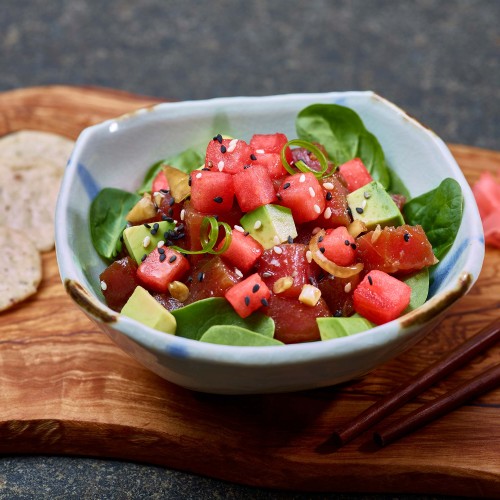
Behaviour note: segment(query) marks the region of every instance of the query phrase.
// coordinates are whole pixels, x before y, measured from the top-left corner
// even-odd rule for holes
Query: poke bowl
[[[480,218],[472,193],[458,165],[442,140],[392,103],[370,91],[354,91],[311,94],[296,94],[260,97],[235,97],[161,104],[89,127],[78,138],[63,179],[56,210],[56,252],[61,277],[67,292],[79,308],[103,330],[119,347],[144,366],[168,381],[191,390],[221,394],[248,394],[287,392],[324,387],[359,378],[408,349],[426,335],[442,320],[447,309],[469,291],[479,275],[484,257],[484,240]],[[387,172],[373,172],[373,183],[385,182],[398,192],[404,192],[405,201],[423,200],[414,211],[418,213],[422,205],[430,205],[434,211],[427,219],[440,220],[436,233],[448,232],[447,224],[455,227],[452,239],[442,244],[439,255],[429,267],[425,298],[413,307],[408,306],[396,317],[369,324],[368,328],[331,335],[329,325],[315,341],[255,343],[246,345],[222,345],[216,342],[202,341],[192,331],[201,329],[195,321],[208,323],[217,330],[217,312],[210,302],[203,309],[180,308],[173,321],[185,325],[180,330],[167,333],[151,323],[139,321],[135,313],[127,314],[107,305],[102,274],[111,262],[95,246],[95,221],[91,219],[99,195],[105,188],[137,194],[152,167],[193,148],[203,152],[211,142],[220,145],[233,138],[250,143],[254,134],[272,135],[279,132],[292,140],[298,137],[297,116],[304,110],[318,105],[346,109],[356,114],[366,133],[358,148],[361,154],[373,135],[377,141],[377,154]],[[450,223],[445,219],[450,201],[424,198],[450,178],[460,194],[460,218]],[[270,252],[281,244],[293,243],[289,235],[288,240],[271,242]],[[204,225],[209,235],[212,222],[219,229],[221,224],[216,218]],[[195,169],[199,178],[207,168],[205,164]],[[252,227],[260,226],[259,222],[251,220]],[[99,211],[109,211],[105,203]],[[154,251],[164,253],[158,244]],[[233,233],[242,228],[234,225]],[[262,298],[264,306],[270,305]]]

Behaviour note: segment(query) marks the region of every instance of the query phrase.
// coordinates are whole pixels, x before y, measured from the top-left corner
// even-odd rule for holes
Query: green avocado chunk
[[[149,227],[143,224],[126,228],[123,232],[123,239],[128,252],[135,260],[139,264],[141,263],[143,256],[148,254],[155,249],[159,241],[164,240],[164,233],[175,228],[175,222],[162,221],[161,222],[148,224]],[[156,230],[156,224],[158,225]]]
[[[175,334],[176,328],[176,320],[174,316],[157,301],[141,286],[137,286],[132,294],[122,309],[121,313],[150,327],[170,334]]]
[[[429,290],[429,268],[425,268],[420,271],[402,279],[412,290],[411,293],[410,303],[403,313],[405,314],[421,306],[426,302]]]
[[[363,221],[369,230],[375,229],[378,224],[382,227],[388,226],[392,226],[396,227],[404,224],[404,220],[400,211],[390,195],[380,183],[376,181],[372,182],[354,191],[347,196],[348,205],[352,213],[353,219]]]
[[[281,341],[265,335],[254,332],[245,328],[233,325],[216,325],[211,327],[203,334],[199,340],[202,342],[224,345],[241,346],[265,346],[284,345]]]
[[[277,205],[269,204],[260,207],[244,215],[240,221],[241,226],[256,240],[266,249],[268,249],[285,242],[291,237],[292,239],[297,237],[297,232],[291,211],[290,209]]]
[[[358,315],[359,316],[343,317],[325,317],[317,318],[317,321],[322,341],[341,337],[355,334],[375,327],[375,324]]]

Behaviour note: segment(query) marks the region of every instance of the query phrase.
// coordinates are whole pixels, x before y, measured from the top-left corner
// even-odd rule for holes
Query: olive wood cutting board
[[[369,431],[339,450],[327,445],[333,428],[344,424],[401,382],[408,379],[498,317],[500,309],[500,250],[488,248],[482,273],[470,293],[450,310],[439,326],[415,347],[361,379],[337,387],[287,394],[248,396],[221,396],[202,394],[179,388],[148,371],[114,345],[68,298],[60,281],[54,251],[43,254],[43,279],[37,295],[0,316],[0,454],[56,454],[115,458],[148,463],[254,486],[309,491],[415,493],[500,497],[500,390],[492,391],[384,449],[373,447]],[[22,129],[53,131],[75,139],[85,126],[158,102],[154,99],[100,88],[52,86],[16,90],[0,94],[0,135]],[[411,410],[500,361],[500,349],[497,345],[396,413],[386,422]],[[500,153],[452,144],[451,150],[471,184],[484,168],[494,172],[500,167]]]

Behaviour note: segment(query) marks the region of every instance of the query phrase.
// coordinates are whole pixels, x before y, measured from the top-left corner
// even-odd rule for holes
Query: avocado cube
[[[358,315],[359,316],[345,317],[323,317],[317,318],[317,322],[322,340],[327,340],[355,334],[375,327],[376,325],[364,318]]]
[[[268,204],[260,207],[244,215],[240,221],[241,226],[256,240],[266,249],[268,249],[285,242],[291,237],[292,239],[297,237],[297,232],[291,211],[290,209],[278,205]]]
[[[123,237],[125,245],[130,256],[134,258],[137,263],[140,264],[144,255],[148,255],[151,251],[155,249],[159,241],[164,240],[164,233],[175,228],[175,222],[162,221],[161,222],[148,224],[149,227],[143,224],[126,228],[123,233]],[[158,224],[157,229],[155,224]]]
[[[347,196],[347,201],[354,220],[359,220],[365,223],[369,230],[375,229],[378,224],[382,227],[389,226],[397,227],[405,223],[400,211],[390,195],[380,183],[376,181],[372,182],[354,191]]]
[[[176,328],[176,318],[166,309],[141,286],[137,286],[132,294],[124,306],[121,311],[122,314],[138,321],[152,328],[171,334],[175,334]]]

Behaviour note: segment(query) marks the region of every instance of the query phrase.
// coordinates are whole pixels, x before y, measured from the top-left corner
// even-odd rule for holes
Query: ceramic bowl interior
[[[215,393],[236,394],[290,391],[328,386],[361,376],[407,349],[425,335],[442,317],[446,309],[468,291],[479,275],[484,255],[484,238],[476,204],[466,180],[445,144],[433,133],[392,104],[372,92],[336,93],[227,98],[163,104],[93,126],[83,131],[77,142],[64,177],[56,211],[56,248],[61,277],[71,297],[119,346],[144,365],[169,381],[191,389]],[[99,285],[99,275],[106,265],[93,248],[90,237],[88,215],[90,203],[102,187],[114,187],[133,191],[139,186],[147,168],[155,162],[191,147],[203,148],[214,134],[221,133],[248,140],[255,133],[284,132],[290,138],[296,137],[295,118],[300,109],[312,103],[337,103],[354,109],[382,145],[388,164],[400,177],[413,197],[432,189],[446,177],[454,177],[460,184],[464,194],[464,215],[458,235],[452,248],[435,269],[428,303],[397,320],[362,333],[329,341],[273,347],[240,347],[212,345],[158,332],[114,312],[106,306]]]

